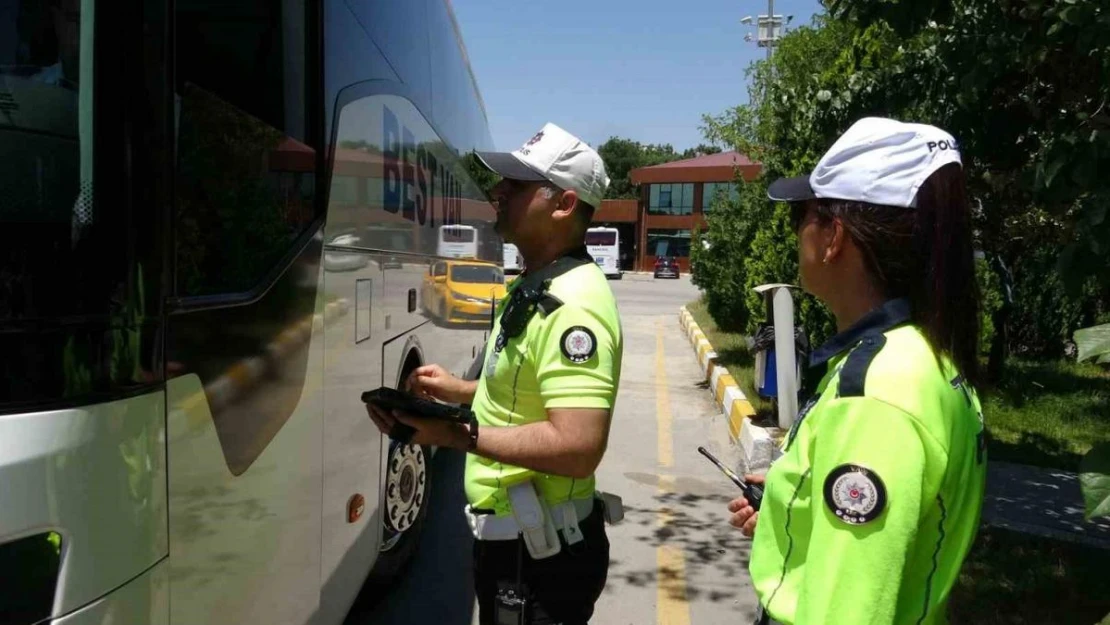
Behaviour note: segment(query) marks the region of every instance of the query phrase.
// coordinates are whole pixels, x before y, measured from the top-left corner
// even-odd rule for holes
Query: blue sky
[[[614,134],[646,143],[670,143],[679,151],[703,141],[698,127],[703,113],[717,113],[747,100],[745,70],[750,62],[765,55],[765,50],[743,40],[754,28],[740,24],[741,17],[767,12],[766,2],[755,0],[568,0],[452,0],[453,5],[487,111],[493,139],[499,150],[515,149],[550,120],[595,146]],[[776,0],[774,13],[794,16],[791,26],[809,24],[814,13],[823,10],[817,0]]]

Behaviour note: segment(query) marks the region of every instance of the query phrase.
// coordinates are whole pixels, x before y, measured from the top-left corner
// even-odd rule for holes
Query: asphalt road
[[[609,446],[598,472],[599,488],[622,495],[625,506],[625,522],[608,528],[612,549],[608,583],[591,622],[603,624],[743,624],[755,617],[756,601],[747,574],[748,541],[726,524],[725,504],[734,494],[734,486],[696,451],[700,444],[714,450],[723,438],[723,424],[704,385],[696,359],[678,325],[678,307],[698,297],[687,276],[675,281],[653,280],[648,276],[626,274],[624,280],[611,282],[620,308],[625,339],[624,365]],[[432,461],[435,478],[427,524],[419,548],[405,575],[389,588],[367,588],[348,616],[347,625],[427,624],[458,625],[477,624],[470,572],[471,539],[462,511],[465,501],[461,487],[463,455],[443,452]]]

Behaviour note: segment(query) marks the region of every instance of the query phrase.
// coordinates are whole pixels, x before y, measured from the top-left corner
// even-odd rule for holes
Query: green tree
[[[752,333],[764,319],[763,304],[754,287],[771,282],[799,283],[795,234],[789,228],[789,211],[784,205],[774,206],[766,198],[766,184],[777,177],[801,174],[811,169],[840,131],[851,114],[846,110],[865,83],[838,70],[845,47],[852,42],[853,28],[819,19],[811,27],[798,28],[783,39],[775,55],[774,77],[767,62],[758,62],[748,69],[750,104],[736,107],[716,116],[703,116],[702,132],[709,142],[727,146],[762,164],[761,177],[741,185],[741,194],[734,206],[710,212],[706,234],[712,250],[703,263],[695,261],[695,282],[705,290],[708,308],[718,324]],[[828,311],[810,297],[799,294],[796,308],[799,320],[807,329],[812,342],[819,343],[831,334],[834,327]],[[893,44],[868,52],[874,56],[892,53]]]
[[[722,152],[722,150],[719,146],[706,144],[700,144],[695,147],[689,148],[682,152],[681,157],[683,159],[690,159],[702,156],[716,154]]]
[[[994,335],[1032,354],[1061,354],[1073,328],[1093,323],[1110,308],[1110,221],[1105,214],[1110,200],[1110,178],[1096,176],[1110,166],[1110,112],[1104,106],[1110,95],[1110,18],[1104,4],[1061,1],[927,0],[923,3],[894,0],[828,0],[830,14],[784,36],[771,63],[760,61],[749,68],[749,104],[704,118],[703,131],[708,141],[737,149],[764,165],[764,181],[808,171],[837,135],[862,116],[879,115],[940,125],[959,139],[975,208],[978,247],[1013,271],[1015,304],[993,319],[1011,330]],[[792,234],[771,218],[746,263],[762,271],[788,272],[791,268],[770,255],[783,253]],[[1003,358],[1008,350],[990,350],[993,360]]]
[[[357,150],[361,150],[373,154],[381,154],[382,152],[379,146],[363,140],[343,140],[338,143],[340,148]]]
[[[999,254],[1014,268],[1015,280],[1036,284],[1057,278],[1063,290],[1053,289],[1057,302],[1025,316],[1039,320],[1054,317],[1067,308],[1077,309],[1071,326],[1035,334],[1034,340],[1047,354],[1057,349],[1079,323],[1088,324],[1105,311],[1110,288],[1110,224],[1106,211],[1110,200],[1110,179],[1097,173],[1110,167],[1110,61],[1110,4],[1072,0],[930,0],[910,2],[895,0],[829,0],[827,4],[834,19],[860,29],[887,28],[916,51],[905,67],[903,83],[925,86],[928,97],[902,109],[944,126],[958,138],[970,173],[969,186],[984,207],[980,222],[981,242],[985,250]],[[1031,265],[1024,260],[1051,254],[1055,272],[1040,263]],[[1017,297],[1017,310],[1028,308],[1022,295],[1036,296],[1036,287]]]
[[[642,144],[632,140],[616,137],[611,137],[597,149],[602,158],[611,181],[606,195],[607,199],[638,198],[638,191],[629,179],[629,172],[642,165],[644,157]]]
[[[500,181],[500,176],[488,169],[481,161],[475,152],[470,152],[463,157],[463,165],[469,177],[487,197],[492,196],[493,187]]]
[[[740,192],[735,200],[723,194],[714,199],[706,219],[706,228],[694,233],[691,248],[691,265],[693,269],[693,283],[703,290],[708,311],[720,328],[729,331],[747,332],[754,319],[757,324],[761,311],[749,307],[747,266],[753,239],[758,229],[759,220],[768,216],[770,205],[757,198],[763,187],[757,184],[746,184],[739,178]]]

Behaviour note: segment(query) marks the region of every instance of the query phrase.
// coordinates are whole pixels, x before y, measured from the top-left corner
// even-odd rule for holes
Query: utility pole
[[[774,26],[774,0],[768,0],[767,7],[767,15],[768,33],[769,35],[766,47],[766,57],[769,62],[773,52],[774,45],[778,43]]]
[[[792,21],[793,15],[778,15],[774,14],[774,0],[767,0],[767,15],[756,15],[756,42],[758,46],[766,48],[766,57],[769,61],[773,54],[773,50],[781,38],[785,29],[785,25]],[[750,25],[753,20],[752,16],[746,16],[741,20],[741,24]],[[749,32],[745,37],[745,41],[752,42],[752,36]]]

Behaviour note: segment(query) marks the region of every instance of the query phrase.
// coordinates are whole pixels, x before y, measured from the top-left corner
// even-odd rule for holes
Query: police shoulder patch
[[[877,519],[884,512],[887,497],[884,484],[876,473],[864,467],[853,464],[843,464],[833,469],[826,478],[824,485],[824,497],[826,504],[836,517],[848,525],[861,525]]]
[[[560,342],[560,346],[563,356],[572,362],[579,364],[589,361],[596,352],[597,344],[596,338],[591,330],[583,326],[572,326],[563,333]]]

